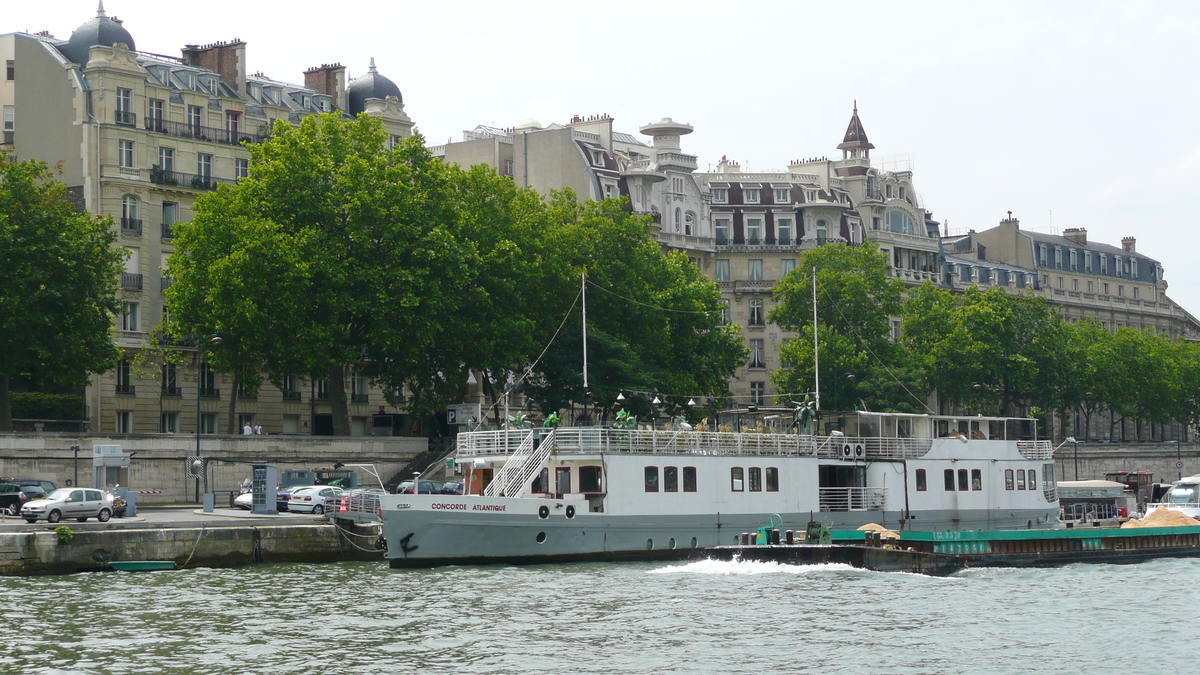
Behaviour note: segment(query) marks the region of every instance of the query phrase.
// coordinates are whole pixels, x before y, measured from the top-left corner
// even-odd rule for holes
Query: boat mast
[[[817,270],[814,265],[812,272],[812,286],[814,349],[814,380],[815,386],[814,413],[820,410],[819,368],[819,354],[817,314]]]
[[[587,345],[586,307],[586,273],[581,273],[582,318],[583,356],[583,382],[585,390],[585,397],[588,387]]]

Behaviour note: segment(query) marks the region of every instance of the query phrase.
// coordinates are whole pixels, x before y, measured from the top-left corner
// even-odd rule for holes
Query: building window
[[[955,486],[954,469],[944,469],[944,491],[955,491]]]
[[[1070,269],[1074,271],[1074,270],[1078,270],[1078,251],[1075,249],[1070,249],[1069,255],[1070,259]]]
[[[219,393],[215,386],[216,380],[216,373],[207,362],[201,361],[199,369],[199,382],[200,396],[207,397],[217,397]]]
[[[789,218],[776,218],[777,230],[777,243],[784,246],[791,245],[793,232],[792,227],[792,220]]]
[[[747,278],[752,281],[762,280],[764,278],[763,273],[763,259],[750,259],[748,262]]]
[[[132,90],[127,88],[122,88],[118,87],[116,90],[116,124],[131,125],[135,124],[135,117],[132,111]]]
[[[239,139],[240,115],[238,112],[230,111],[226,111],[226,129],[228,137],[228,141],[232,143],[237,143],[241,140]]]
[[[163,132],[164,108],[164,101],[157,99],[150,99],[148,103],[148,113],[146,121],[146,128],[152,131]]]
[[[1137,259],[1132,257],[1129,261],[1130,269],[1130,278],[1137,279],[1138,277]]]
[[[1124,296],[1124,286],[1122,285],[1118,285],[1118,291],[1117,296],[1123,298]]]
[[[781,277],[785,276],[795,269],[796,263],[796,259],[781,259]]]
[[[1072,290],[1075,291],[1079,291],[1079,281],[1077,278],[1073,278],[1072,281]]]
[[[744,469],[741,467],[731,467],[731,491],[736,492],[742,492],[744,489]]]
[[[244,158],[235,158],[235,179],[242,179],[248,177],[248,159]]]
[[[139,205],[136,197],[129,195],[122,196],[122,204],[121,227],[122,233],[128,234],[141,235],[141,221],[139,217]]]
[[[124,302],[122,316],[122,330],[127,331],[139,331],[139,303],[135,302]]]
[[[644,468],[644,487],[646,492],[659,492],[659,469],[655,466],[648,466]]]
[[[205,179],[211,178],[212,172],[212,162],[213,156],[210,154],[204,154],[202,153],[197,155],[197,176],[201,177]]]
[[[1063,258],[1062,253],[1062,249],[1060,246],[1056,246],[1054,250],[1054,266],[1058,269],[1062,269]]]
[[[1108,274],[1108,259],[1106,254],[1099,254],[1100,270],[1100,274]]]
[[[714,188],[712,191],[713,203],[727,203],[727,190],[724,188]]]
[[[1089,293],[1093,293],[1094,291],[1094,282],[1090,280],[1087,283],[1087,292]]]
[[[749,339],[750,347],[750,357],[748,365],[749,368],[765,368],[764,343],[764,339]]]
[[[748,470],[748,490],[754,492],[762,492],[762,482],[761,469],[757,467],[753,467]]]
[[[116,433],[123,434],[128,434],[132,433],[133,426],[132,422],[134,413],[126,411],[119,411],[116,415]]]
[[[727,245],[730,240],[730,221],[727,219],[717,219],[715,222],[715,231],[716,245]]]
[[[759,203],[759,188],[744,188],[744,203],[751,204]]]
[[[927,491],[927,478],[925,469],[917,469],[915,474],[916,486],[916,491]]]
[[[1064,277],[1060,276],[1058,277],[1057,278],[1057,286],[1060,290],[1065,288],[1064,281]]]
[[[766,491],[771,492],[775,492],[779,491],[779,475],[777,467],[769,467],[765,469],[766,485]]]
[[[898,210],[890,210],[885,213],[885,229],[892,232],[907,234],[915,234],[916,228],[911,218],[905,212]]]
[[[1092,254],[1089,250],[1084,253],[1084,259],[1085,271],[1089,273],[1093,272],[1092,258]]]
[[[1048,250],[1046,245],[1039,245],[1039,262],[1040,266],[1044,267],[1048,266]]]
[[[1114,272],[1115,276],[1119,277],[1123,276],[1123,260],[1121,256],[1117,255],[1114,258]]]
[[[504,175],[509,177],[513,176],[513,160],[504,160]],[[394,148],[399,141],[399,137],[393,135],[393,139],[392,147]]]
[[[217,429],[217,413],[202,413],[200,420],[200,432],[203,434],[215,434]]]
[[[121,359],[118,363],[116,371],[116,393],[121,394],[134,394],[135,390],[131,380],[131,364],[129,360],[125,359]]]
[[[958,469],[958,491],[967,491],[969,488],[969,484],[968,471],[965,469]]]
[[[748,218],[746,221],[746,243],[752,245],[757,245],[762,243],[763,235],[763,221],[759,218]]]
[[[1014,472],[1011,468],[1004,471],[1005,489],[1010,491],[1014,490]]]
[[[726,298],[722,298],[720,301],[720,309],[722,317],[722,325],[729,325],[731,322],[731,309],[730,300]]]
[[[1139,299],[1139,287],[1133,287],[1132,290],[1132,297],[1135,299]]]
[[[158,150],[158,164],[161,170],[165,173],[170,173],[174,171],[174,152],[173,148],[160,147]]]
[[[673,466],[663,467],[663,492],[678,492],[678,468]]]
[[[788,204],[790,201],[790,190],[786,188],[776,188],[774,191],[774,200],[776,204]]]
[[[6,80],[11,81],[15,80],[15,64],[14,60],[6,60]]]
[[[765,405],[765,382],[750,382],[751,399],[751,403],[755,405]]]
[[[600,466],[583,466],[579,468],[580,493],[598,493],[602,492],[602,488],[601,479],[602,471]]]
[[[10,132],[14,131],[15,127],[15,107],[10,105],[3,106],[3,131]]]
[[[697,492],[697,478],[696,467],[683,467],[683,492]]]
[[[172,363],[163,363],[161,371],[161,393],[164,395],[180,395],[180,391],[177,368],[176,364]]]
[[[129,140],[118,140],[118,163],[121,168],[134,168],[134,142]]]
[[[729,281],[730,277],[730,261],[727,259],[717,259],[715,267],[715,273],[717,281]]]
[[[750,310],[748,326],[765,326],[764,318],[765,314],[764,309],[764,301],[760,298],[752,298],[749,302],[749,312]]]
[[[178,413],[172,412],[161,413],[160,420],[160,433],[179,433]]]
[[[189,105],[187,109],[187,121],[191,134],[196,137],[201,136],[202,120],[200,107]]]
[[[1106,282],[1102,284],[1103,291],[1103,295],[1110,295],[1109,284]]]
[[[695,235],[695,214],[689,211],[684,216],[684,235]]]

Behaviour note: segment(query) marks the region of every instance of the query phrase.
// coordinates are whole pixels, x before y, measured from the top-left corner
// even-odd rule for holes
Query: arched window
[[[823,244],[827,237],[827,229],[828,225],[826,220],[822,219],[819,219],[816,224],[816,235],[819,245]]]
[[[685,214],[684,221],[684,234],[689,235],[695,235],[695,230],[694,224],[695,222],[695,214],[689,211]]]
[[[122,199],[122,219],[137,220],[138,218],[138,202],[137,198],[131,195],[125,195]]]
[[[681,228],[681,209],[677,207],[675,210],[674,217],[675,231],[679,232]]]

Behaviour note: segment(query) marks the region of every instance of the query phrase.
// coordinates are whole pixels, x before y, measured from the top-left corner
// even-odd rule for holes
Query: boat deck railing
[[[1030,441],[1020,441],[1016,441],[1018,450],[1022,456],[1028,459],[1052,459],[1054,450],[1052,442],[1048,440]]]
[[[821,487],[819,491],[819,507],[821,512],[878,511],[883,511],[887,504],[887,489],[880,487]]]

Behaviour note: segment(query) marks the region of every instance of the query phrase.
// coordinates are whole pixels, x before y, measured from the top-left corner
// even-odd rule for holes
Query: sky
[[[1087,228],[1089,239],[1119,246],[1123,237],[1136,236],[1138,252],[1163,263],[1170,297],[1200,316],[1200,267],[1192,258],[1200,237],[1193,227],[1200,167],[1200,2],[935,1],[887,2],[576,0],[485,2],[481,0],[240,2],[209,0],[197,5],[144,0],[106,0],[107,13],[123,20],[139,50],[178,56],[181,46],[238,38],[246,42],[249,71],[300,83],[306,68],[340,61],[352,77],[365,73],[370,58],[401,88],[406,111],[431,145],[445,142],[480,124],[510,127],[530,117],[545,125],[578,115],[610,114],[617,130],[637,134],[639,126],[667,117],[695,126],[682,144],[705,171],[724,155],[741,163],[743,170],[784,169],[792,159],[835,155],[856,102],[876,160],[909,162],[923,206],[953,232],[994,227],[1010,210],[1027,230]],[[0,0],[0,32],[48,30],[61,39],[96,14],[96,0]]]

